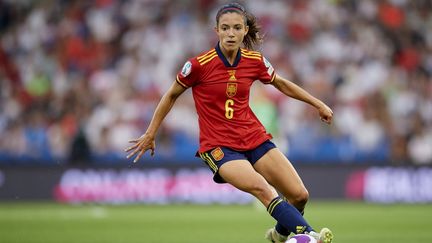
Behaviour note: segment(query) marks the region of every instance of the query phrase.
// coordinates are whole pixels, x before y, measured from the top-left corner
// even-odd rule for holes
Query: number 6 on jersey
[[[233,118],[234,110],[232,107],[234,105],[234,101],[231,99],[227,99],[225,103],[225,116],[227,119],[231,119]]]

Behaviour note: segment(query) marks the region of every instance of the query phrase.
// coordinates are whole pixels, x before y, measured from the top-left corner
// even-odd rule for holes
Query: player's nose
[[[228,34],[229,37],[235,37],[234,31],[231,27],[231,29],[229,29]]]

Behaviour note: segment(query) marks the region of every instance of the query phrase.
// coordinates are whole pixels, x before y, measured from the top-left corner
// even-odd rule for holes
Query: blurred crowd
[[[216,10],[226,1],[210,0],[91,0],[87,1],[47,0],[0,0],[0,163],[15,163],[124,162],[129,139],[138,137],[145,131],[158,101],[186,60],[215,46],[218,40],[213,30]],[[293,81],[330,105],[334,112],[334,124],[328,126],[319,121],[317,112],[308,105],[281,95],[273,86],[256,83],[253,90],[251,106],[274,137],[277,143],[293,162],[340,163],[432,164],[432,2],[428,0],[293,0],[289,1],[256,0],[240,2],[259,19],[265,43],[257,47],[273,65],[277,73]],[[198,145],[198,125],[191,93],[187,91],[179,100],[161,127],[157,140],[157,158],[163,161],[192,160]]]

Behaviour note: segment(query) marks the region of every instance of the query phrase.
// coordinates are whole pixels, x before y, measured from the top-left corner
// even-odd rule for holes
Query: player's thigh
[[[270,186],[263,176],[256,172],[250,162],[246,160],[234,160],[224,163],[219,169],[219,175],[228,183],[241,190],[249,193],[253,195],[261,201],[264,205],[268,205],[272,199],[274,199],[277,195],[277,193],[272,186]]]
[[[295,169],[289,160],[281,153],[279,149],[275,148],[270,150],[254,164],[255,170],[259,173],[285,197],[291,202],[295,202],[299,200],[307,200],[308,196],[308,193],[300,177]]]

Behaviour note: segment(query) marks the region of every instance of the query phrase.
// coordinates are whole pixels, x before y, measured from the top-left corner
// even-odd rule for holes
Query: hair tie
[[[232,3],[222,6],[222,8],[217,12],[216,19],[218,19],[219,18],[221,14],[231,11],[237,11],[242,13],[243,15],[246,12],[243,6],[237,3]]]

